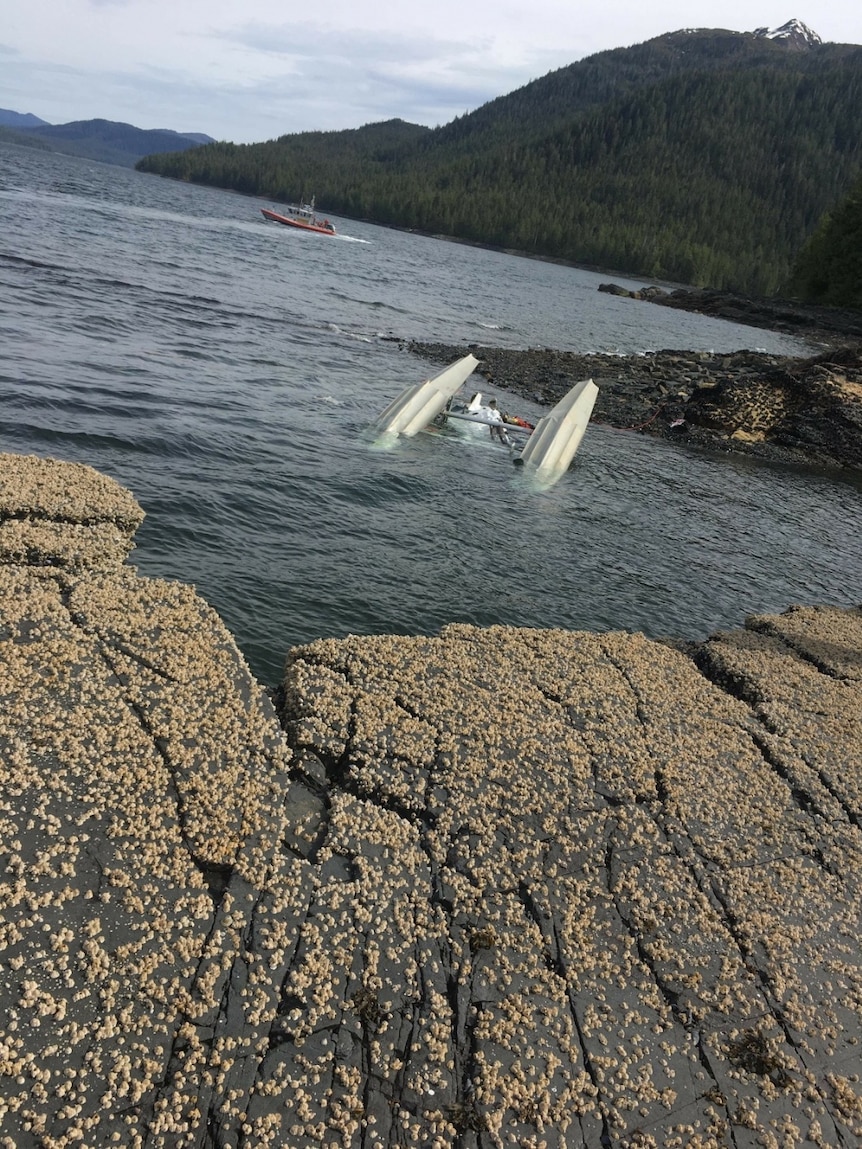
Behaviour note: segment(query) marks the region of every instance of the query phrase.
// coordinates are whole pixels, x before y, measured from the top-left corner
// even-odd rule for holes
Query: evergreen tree
[[[862,178],[847,198],[831,213],[827,213],[800,253],[794,268],[791,289],[807,302],[862,310]]]

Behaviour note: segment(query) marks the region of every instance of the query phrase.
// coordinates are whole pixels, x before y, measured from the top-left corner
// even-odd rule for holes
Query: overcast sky
[[[100,117],[141,127],[203,132],[223,141],[259,142],[291,132],[353,128],[396,117],[433,128],[561,67],[604,49],[628,46],[683,27],[724,28],[742,32],[800,19],[825,41],[862,44],[862,0],[820,0],[807,12],[787,7],[787,0],[689,0],[685,4],[658,0],[435,0],[317,0],[303,9],[287,0],[0,0],[0,107],[37,116],[53,124]]]

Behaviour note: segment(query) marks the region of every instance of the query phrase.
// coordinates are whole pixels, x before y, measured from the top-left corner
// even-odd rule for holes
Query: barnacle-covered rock
[[[278,717],[215,612],[188,586],[140,577],[125,565],[44,562],[41,517],[19,516],[10,500],[3,507],[19,538],[0,564],[0,1126],[7,1144],[34,1149],[61,1145],[391,1147],[849,1145],[861,1139],[862,919],[862,611],[800,606],[688,647],[652,642],[641,635],[449,625],[436,637],[351,637],[312,643],[289,652]],[[62,489],[62,463],[32,470],[41,482],[21,505],[47,507],[45,488]]]
[[[0,454],[0,562],[66,567],[78,570],[102,566],[115,567],[124,561],[133,546],[133,537],[144,518],[144,512],[130,492],[118,483],[88,466],[32,456]]]

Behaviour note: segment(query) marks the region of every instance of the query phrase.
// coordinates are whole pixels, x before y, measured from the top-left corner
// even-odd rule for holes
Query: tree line
[[[139,169],[290,203],[313,194],[326,212],[649,278],[760,295],[776,294],[807,282],[794,272],[796,260],[824,217],[850,194],[862,170],[862,48],[820,44],[800,52],[748,34],[709,32],[669,35],[631,48],[606,52],[559,70],[436,130],[394,120],[345,132],[306,132],[252,145],[221,143],[139,161]]]

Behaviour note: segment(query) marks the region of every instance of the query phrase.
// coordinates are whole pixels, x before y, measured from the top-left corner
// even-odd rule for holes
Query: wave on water
[[[408,305],[399,305],[390,300],[375,299],[365,300],[350,297],[342,294],[341,301],[349,305],[359,305],[363,310],[367,309],[373,312],[390,312],[395,315],[406,316],[412,314],[412,308]]]

